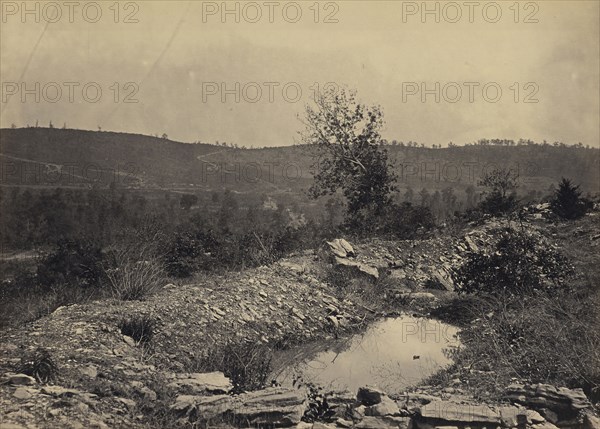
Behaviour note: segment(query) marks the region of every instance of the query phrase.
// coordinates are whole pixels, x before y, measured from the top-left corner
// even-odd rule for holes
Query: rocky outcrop
[[[337,239],[326,242],[329,247],[329,251],[333,261],[336,266],[347,270],[358,276],[364,276],[370,279],[375,280],[379,279],[379,272],[377,268],[365,262],[354,259],[356,257],[356,253],[352,245],[344,239]]]
[[[334,256],[342,258],[352,257],[356,256],[355,252],[351,244],[344,239],[335,239],[327,243],[329,246],[331,252]]]
[[[505,396],[508,400],[538,409],[547,409],[557,413],[561,416],[568,416],[590,407],[590,403],[582,389],[570,389],[562,387],[558,388],[547,384],[536,384],[532,385],[514,384],[508,387]]]
[[[224,395],[203,396],[193,395],[180,395],[170,409],[178,418],[184,418],[192,423],[213,421],[220,422],[228,421],[239,427],[255,427],[259,426],[278,427],[288,427],[299,423],[306,409],[306,396],[304,392],[298,389],[290,389],[278,387],[274,387],[234,396]]]

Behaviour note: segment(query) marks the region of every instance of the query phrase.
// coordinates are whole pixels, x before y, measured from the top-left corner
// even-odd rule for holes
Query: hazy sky
[[[481,138],[520,138],[600,145],[599,1],[470,2],[339,1],[311,2],[228,2],[225,7],[232,13],[223,15],[223,2],[176,2],[172,1],[104,2],[27,2],[28,14],[23,15],[22,2],[2,2],[0,45],[2,93],[1,127],[39,123],[45,127],[50,120],[59,127],[113,130],[149,134],[168,134],[169,138],[185,141],[229,141],[240,145],[271,146],[292,144],[301,125],[297,118],[316,89],[330,82],[356,89],[363,102],[382,105],[386,119],[385,138],[433,144],[466,143]]]

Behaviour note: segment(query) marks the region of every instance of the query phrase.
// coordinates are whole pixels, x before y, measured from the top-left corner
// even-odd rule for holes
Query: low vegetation
[[[497,238],[497,244],[491,249],[480,252],[472,252],[467,259],[454,273],[454,280],[460,293],[472,293],[506,297],[533,295],[539,292],[543,292],[551,295],[563,291],[567,291],[569,287],[568,281],[573,274],[573,270],[567,258],[559,252],[546,240],[539,236],[528,231],[505,227],[492,232]]]
[[[590,219],[576,226],[566,223],[555,225],[562,252],[540,233],[507,227],[498,232],[496,245],[472,253],[454,274],[454,280],[462,294],[435,311],[436,316],[462,326],[461,336],[462,348],[453,356],[455,363],[445,377],[438,375],[438,383],[455,376],[467,378],[473,389],[480,395],[493,398],[501,395],[503,388],[516,379],[526,382],[551,384],[570,387],[582,387],[591,398],[598,400],[600,391],[600,293],[597,276],[590,275],[599,261],[597,253],[581,250],[582,242],[598,231],[594,226],[594,220]],[[585,232],[576,237],[569,237],[575,228]]]
[[[40,383],[46,384],[57,380],[59,372],[59,368],[49,351],[42,348],[38,348],[31,354],[23,357],[17,369],[19,372],[35,378]]]
[[[145,346],[149,345],[154,334],[155,319],[149,316],[138,316],[140,315],[124,318],[119,325],[120,330],[123,335],[130,337],[138,344]]]
[[[198,357],[190,364],[190,370],[200,372],[221,371],[232,381],[234,393],[239,393],[256,390],[267,387],[272,382],[269,378],[272,372],[272,362],[274,351],[272,347],[253,342],[229,342],[225,344],[219,344],[199,352]]]

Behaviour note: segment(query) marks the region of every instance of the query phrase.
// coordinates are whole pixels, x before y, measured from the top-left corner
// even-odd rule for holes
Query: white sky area
[[[110,130],[146,134],[167,133],[170,139],[185,141],[225,141],[248,146],[279,146],[293,144],[302,125],[298,120],[315,89],[330,82],[356,90],[363,103],[381,105],[387,122],[383,134],[386,138],[430,144],[467,143],[482,138],[525,138],[600,146],[599,1],[469,2],[338,1],[312,2],[208,2],[149,1],[125,2],[60,2],[1,2],[0,61],[2,91],[0,127],[53,123],[57,127]],[[239,23],[235,12],[222,16],[223,9],[239,10]],[[439,23],[434,13],[423,14],[424,7],[439,12]],[[103,13],[97,22],[93,22],[99,9]],[[126,96],[138,103],[124,103]],[[34,13],[23,15],[24,6]]]

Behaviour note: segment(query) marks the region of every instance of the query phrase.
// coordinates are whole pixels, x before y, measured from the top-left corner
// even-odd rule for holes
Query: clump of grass
[[[49,351],[39,346],[31,355],[23,357],[17,371],[35,378],[40,383],[44,384],[55,381],[58,377],[59,369]]]
[[[159,225],[149,222],[136,229],[125,230],[120,238],[107,252],[107,263],[104,268],[105,274],[108,281],[108,286],[114,297],[121,300],[141,300],[160,289],[165,282],[166,277],[164,259],[160,246],[163,236]]]
[[[122,334],[133,338],[136,343],[146,346],[149,344],[154,335],[155,321],[154,319],[148,316],[132,316],[121,321],[119,325]]]
[[[164,272],[162,262],[157,258],[152,256],[144,258],[136,259],[119,251],[115,256],[116,261],[115,268],[107,269],[106,274],[109,281],[109,287],[114,297],[121,300],[140,300],[157,291],[164,283]]]
[[[269,376],[272,372],[272,360],[274,352],[269,346],[256,342],[230,342],[222,346],[216,345],[203,352],[192,364],[192,371],[221,371],[230,379],[234,387],[233,393],[239,393],[257,390],[267,387],[269,383]]]

